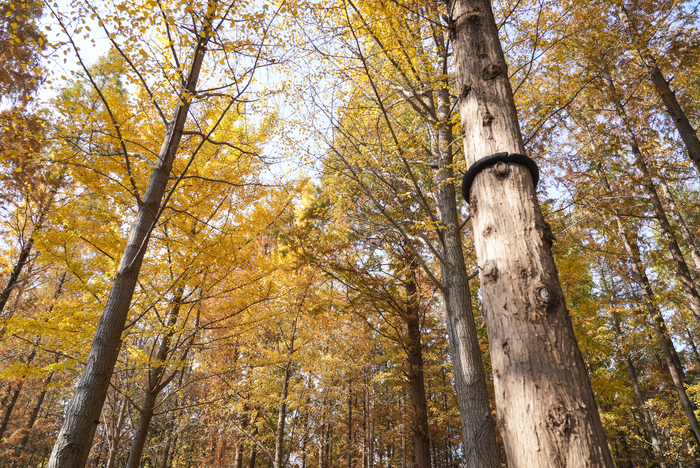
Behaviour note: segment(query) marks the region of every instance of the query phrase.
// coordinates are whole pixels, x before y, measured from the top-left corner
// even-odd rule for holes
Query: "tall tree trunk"
[[[16,385],[17,385],[14,389],[11,397],[7,407],[0,422],[0,440],[1,442],[3,437],[9,423],[9,421],[14,410],[15,406],[24,384],[25,376],[23,375],[22,377]],[[30,353],[27,357],[25,364],[28,366],[32,362],[36,355],[36,350],[37,349],[33,348]]]
[[[695,130],[690,123],[688,118],[678,102],[674,93],[671,89],[669,83],[659,68],[656,60],[650,52],[646,43],[641,36],[622,3],[614,0],[614,5],[619,19],[631,40],[636,46],[642,62],[648,71],[650,80],[663,103],[668,114],[672,118],[688,152],[689,157],[700,171],[700,141]]]
[[[117,418],[112,428],[111,441],[110,439],[108,456],[105,468],[114,468],[119,450],[120,443],[122,436],[122,430],[126,421],[128,400],[123,397],[120,407]]]
[[[32,429],[38,417],[39,413],[47,392],[47,387],[50,383],[55,373],[51,372],[44,381],[43,385],[26,425],[24,434],[20,440],[15,450],[14,455],[15,458],[19,458],[21,455],[25,447]],[[54,362],[57,363],[60,357],[57,355]]]
[[[234,460],[233,468],[243,468],[244,446],[243,442],[244,438],[243,436],[240,436],[236,444]],[[248,424],[248,408],[244,405],[243,409],[244,413],[241,419],[241,431],[244,432],[246,431]]]
[[[348,381],[348,397],[347,401],[348,405],[347,435],[347,460],[346,464],[347,468],[352,468],[353,443],[352,434],[352,382]]]
[[[431,468],[430,451],[430,439],[424,376],[420,322],[420,313],[416,280],[416,273],[417,263],[412,253],[408,253],[408,259],[406,269],[406,311],[407,341],[406,346],[408,354],[410,396],[412,407],[412,428],[414,448],[414,462],[416,468]]]
[[[454,385],[461,418],[464,446],[464,467],[500,468],[494,421],[492,417],[480,347],[473,311],[458,214],[454,182],[453,135],[452,127],[448,124],[451,112],[449,90],[447,86],[437,92],[438,113],[437,140],[438,169],[435,176],[438,213],[442,225],[440,231],[443,258],[441,264],[443,291],[445,303],[447,328],[454,369]]]
[[[289,382],[291,371],[291,362],[289,362],[284,370],[280,405],[278,411],[278,418],[275,439],[275,451],[274,468],[282,468],[284,457],[284,434],[287,410],[287,399]],[[292,350],[293,348],[293,338],[292,340]]]
[[[126,468],[138,468],[146,441],[151,421],[153,416],[158,395],[176,375],[177,371],[173,371],[169,377],[164,380],[165,364],[170,353],[172,338],[175,333],[175,329],[182,301],[183,287],[177,287],[166,326],[167,331],[162,338],[156,356],[156,366],[149,369],[147,386],[142,404],[139,410],[139,421],[133,438]]]
[[[619,349],[618,353],[621,359],[625,364],[629,379],[633,386],[637,400],[638,406],[643,415],[644,423],[648,438],[651,442],[656,460],[661,468],[666,468],[663,451],[650,413],[647,407],[647,400],[645,395],[640,386],[635,367],[628,353],[620,348],[623,338],[622,332],[617,314],[613,313],[613,323]]]
[[[630,121],[618,95],[611,79],[607,76],[605,80],[610,91],[610,96],[617,113],[623,124],[623,130],[632,149],[635,159],[635,164],[642,174],[643,178],[643,185],[650,198],[651,204],[675,264],[677,274],[686,293],[688,307],[697,319],[700,320],[700,297],[684,257],[676,240],[671,226],[666,215],[666,212],[662,204],[652,177]]]
[[[571,468],[588,466],[614,467],[613,461],[566,306],[550,247],[551,235],[540,210],[531,174],[525,166],[512,163],[502,163],[476,174],[469,201],[472,214],[475,245],[481,272],[481,289],[490,344],[498,418],[509,467],[566,466]],[[506,66],[489,0],[448,0],[450,22],[454,31],[454,48],[460,104],[464,153],[470,166],[481,158],[497,153],[525,154]]]
[[[191,101],[190,97],[195,95],[198,80],[211,32],[211,18],[207,15],[201,28],[183,92],[183,98],[178,100],[178,104],[168,125],[165,138],[157,159],[160,165],[153,170],[142,202],[140,206],[121,260],[103,313],[100,319],[84,372],[77,387],[75,394],[68,407],[48,464],[48,468],[82,468],[86,463],[117,358],[121,345],[121,338],[143,259],[146,251],[152,228],[155,224],[182,136]]]
[[[613,215],[628,258],[628,262],[638,284],[644,292],[646,308],[654,329],[682,407],[686,415],[692,432],[696,440],[700,440],[700,425],[695,415],[693,405],[686,392],[684,384],[685,376],[673,344],[671,340],[663,317],[653,301],[654,293],[644,269],[635,240],[630,238],[619,216],[613,210]],[[602,179],[608,189],[607,180]]]

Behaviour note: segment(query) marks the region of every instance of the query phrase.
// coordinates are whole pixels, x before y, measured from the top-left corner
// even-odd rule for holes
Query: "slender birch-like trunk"
[[[48,464],[48,468],[82,468],[86,464],[112,374],[121,346],[121,338],[143,259],[147,248],[152,228],[155,224],[181,140],[188,115],[192,96],[194,96],[211,32],[211,18],[207,16],[197,39],[194,53],[182,93],[169,124],[157,161],[158,165],[152,172],[146,191],[131,230],[130,236],[121,259],[105,308],[99,322],[84,372],[77,387],[75,394],[68,407]]]

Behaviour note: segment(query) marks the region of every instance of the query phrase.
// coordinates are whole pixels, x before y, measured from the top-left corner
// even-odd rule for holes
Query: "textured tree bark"
[[[696,440],[700,440],[700,426],[694,412],[694,407],[686,392],[684,384],[685,376],[681,365],[667,329],[663,317],[653,301],[654,293],[643,266],[636,243],[629,236],[619,216],[613,210],[613,215],[628,258],[629,264],[638,284],[644,292],[646,309],[653,326],[670,374],[681,404],[688,420],[692,432]],[[604,178],[603,183],[607,186],[607,182]]]
[[[653,57],[646,44],[641,37],[624,6],[616,0],[614,6],[621,24],[631,40],[636,46],[643,65],[647,68],[651,82],[662,101],[668,114],[672,118],[688,152],[689,157],[700,171],[700,141],[695,130],[690,123],[688,118],[678,102],[674,93],[671,89],[669,83],[659,68],[655,58]]]
[[[158,157],[159,166],[153,170],[142,202],[140,206],[121,260],[103,313],[99,322],[84,372],[77,387],[76,392],[67,409],[64,420],[48,464],[48,468],[82,468],[86,464],[112,374],[119,352],[122,334],[152,227],[155,223],[182,136],[191,101],[189,97],[196,94],[196,88],[212,25],[206,19],[196,47],[183,92],[167,129],[166,135]]]
[[[441,279],[443,286],[446,314],[446,321],[454,370],[454,385],[462,423],[464,446],[464,467],[499,468],[500,463],[495,432],[495,422],[492,418],[478,336],[473,313],[471,296],[461,237],[454,182],[453,136],[452,128],[448,123],[451,112],[449,88],[445,87],[437,92],[438,113],[436,153],[438,157],[438,169],[435,176],[438,216],[442,225],[440,232],[443,258],[441,262]]]
[[[697,319],[700,320],[700,296],[683,255],[677,242],[672,228],[669,222],[662,204],[655,184],[649,171],[631,123],[621,102],[611,79],[607,76],[606,80],[610,93],[611,100],[623,125],[623,129],[635,158],[635,164],[642,174],[643,178],[643,185],[650,199],[651,204],[675,264],[677,274],[686,293],[688,307]]]
[[[551,235],[540,210],[530,173],[523,165],[503,163],[480,172],[474,180],[469,201],[472,213],[475,243],[481,274],[481,288],[491,353],[499,427],[504,440],[508,467],[614,467],[613,462],[567,310],[550,247]],[[449,0],[448,5],[453,32],[464,149],[468,164],[495,153],[525,153],[507,71],[490,3],[486,0]]]
[[[417,297],[418,293],[415,274],[417,263],[412,253],[408,253],[408,258],[406,269],[406,283],[405,287],[407,299],[406,308],[407,344],[409,372],[409,384],[411,392],[412,416],[412,426],[414,450],[414,462],[416,468],[431,468],[430,449],[430,439],[423,367],[422,349],[420,323],[420,311]]]
[[[170,352],[170,348],[182,301],[183,287],[178,287],[175,292],[167,324],[167,331],[163,336],[156,355],[156,366],[148,370],[148,379],[147,386],[139,413],[139,419],[130,450],[126,468],[138,468],[146,441],[150,425],[155,409],[157,398],[160,393],[175,376],[176,372],[172,373],[167,379],[163,380],[166,361]]]

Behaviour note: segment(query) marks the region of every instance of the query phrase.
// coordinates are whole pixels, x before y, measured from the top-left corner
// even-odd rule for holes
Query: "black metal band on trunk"
[[[532,176],[535,189],[539,179],[539,172],[535,161],[523,154],[510,154],[506,152],[501,152],[480,159],[470,166],[463,179],[462,190],[462,194],[465,201],[469,203],[470,190],[476,175],[484,169],[500,162],[511,163],[515,163],[523,165],[529,170]]]

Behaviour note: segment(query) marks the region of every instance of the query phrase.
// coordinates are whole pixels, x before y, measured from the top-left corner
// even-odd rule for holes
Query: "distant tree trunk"
[[[233,468],[243,468],[243,455],[244,446],[243,441],[244,439],[242,435],[237,442],[236,445]],[[241,429],[244,433],[247,428],[248,424],[248,417],[247,408],[245,404],[243,409],[244,413],[241,419]]]
[[[620,217],[613,211],[613,216],[615,221],[628,258],[628,262],[638,284],[644,292],[647,311],[655,331],[670,374],[682,406],[696,440],[700,440],[700,426],[694,412],[694,407],[686,392],[684,384],[685,376],[681,365],[667,329],[663,317],[653,301],[654,293],[645,271],[634,239],[630,239]],[[603,179],[605,186],[609,190],[607,180]]]
[[[181,140],[192,100],[186,97],[179,100],[173,115],[167,127],[166,135],[157,160],[159,164],[152,172],[145,194],[132,227],[129,239],[120,262],[104,311],[98,324],[94,339],[84,372],[68,408],[49,461],[48,468],[82,468],[86,464],[95,432],[121,345],[121,337],[153,225],[155,224]],[[211,18],[206,18],[196,43],[192,62],[189,68],[183,92],[186,96],[194,96],[211,31]]]
[[[431,468],[430,451],[430,438],[424,377],[420,322],[420,312],[416,279],[416,273],[417,263],[412,253],[408,253],[408,259],[406,267],[406,315],[407,339],[406,346],[408,354],[408,361],[409,369],[408,373],[412,408],[412,428],[414,448],[414,460],[416,468]]]
[[[606,82],[610,91],[610,98],[623,125],[623,129],[635,158],[635,164],[642,174],[643,178],[642,184],[650,198],[651,204],[675,264],[677,275],[686,293],[688,307],[697,319],[700,320],[700,297],[684,257],[676,240],[671,226],[666,215],[666,212],[662,204],[655,184],[649,171],[643,154],[631,123],[616,91],[614,84],[610,78],[606,77]]]
[[[291,361],[286,366],[284,370],[280,405],[278,411],[278,419],[275,438],[275,451],[274,468],[283,468],[284,452],[284,434],[287,410],[287,399],[289,382],[291,371]],[[293,347],[293,338],[292,340],[292,349]]]
[[[472,185],[469,200],[473,222],[474,240],[481,273],[481,289],[490,345],[499,426],[504,440],[508,466],[512,468],[540,466],[610,467],[614,464],[568,313],[551,251],[551,234],[540,210],[531,174],[525,166],[513,163],[501,163],[479,172]],[[454,54],[465,157],[469,164],[495,153],[525,154],[506,66],[489,0],[449,0],[450,23],[453,30]]]
[[[348,397],[347,401],[348,407],[347,434],[347,460],[346,464],[347,468],[352,468],[353,443],[352,434],[352,391],[351,382],[348,382]]]
[[[108,457],[105,468],[114,468],[116,462],[116,458],[119,452],[119,448],[122,436],[122,430],[126,421],[128,399],[123,398],[120,407],[117,418],[113,425],[111,439],[109,445]]]
[[[2,419],[0,422],[0,440],[1,442],[3,437],[9,423],[12,414],[24,383],[25,376],[22,376],[13,391],[9,402]],[[32,362],[36,355],[36,349],[32,349],[29,355],[28,354],[25,364],[28,366]]]
[[[51,372],[44,381],[43,385],[36,402],[33,408],[26,426],[24,435],[23,435],[15,449],[14,456],[16,459],[20,457],[25,447],[32,429],[38,417],[39,413],[47,392],[47,387],[50,383],[55,373]],[[54,362],[58,362],[59,356],[57,355]]]
[[[625,364],[629,379],[633,386],[637,400],[638,406],[643,415],[644,423],[648,438],[651,442],[655,456],[660,468],[666,468],[667,466],[664,461],[664,454],[650,413],[647,407],[647,400],[645,394],[641,389],[634,365],[628,353],[620,348],[618,353]],[[623,337],[622,332],[617,314],[613,313],[613,324],[619,347]]]
[[[637,48],[643,65],[647,68],[651,82],[662,101],[668,114],[672,118],[688,152],[690,158],[700,171],[700,141],[695,130],[690,123],[688,118],[678,102],[674,93],[671,89],[669,83],[659,68],[656,60],[652,55],[624,6],[618,1],[613,1],[619,19],[624,29]]]
[[[661,177],[658,184],[660,194],[668,206],[668,211],[673,219],[676,223],[686,246],[695,266],[696,273],[700,274],[700,253],[696,245],[694,238],[686,224],[677,205],[669,187],[665,180]]]

